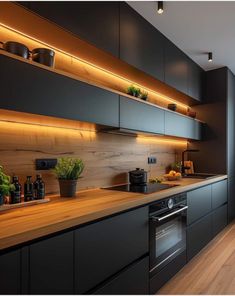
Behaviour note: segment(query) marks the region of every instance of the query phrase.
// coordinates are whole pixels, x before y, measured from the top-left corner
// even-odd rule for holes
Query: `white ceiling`
[[[164,13],[160,15],[156,13],[157,1],[129,1],[127,3],[159,30],[204,69],[207,70],[227,66],[235,73],[235,1],[230,2],[224,1],[199,1],[182,1],[164,2]],[[213,51],[213,63],[208,63],[207,52]]]

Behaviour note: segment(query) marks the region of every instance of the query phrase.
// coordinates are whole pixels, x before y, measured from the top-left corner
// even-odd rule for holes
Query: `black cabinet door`
[[[160,134],[164,134],[164,110],[141,102],[123,97],[120,97],[120,127],[123,128],[139,131],[155,133]]]
[[[120,8],[120,58],[124,61],[164,82],[164,38],[162,34],[127,4],[121,1]]]
[[[21,284],[20,280],[21,274],[21,259],[20,250],[15,250],[17,251],[13,251],[3,254],[0,255],[0,294],[4,295],[8,294],[12,295],[21,293],[20,290]]]
[[[168,135],[177,137],[181,137],[185,138],[190,139],[200,140],[201,136],[201,124],[200,122],[182,115],[174,113],[175,112],[165,111],[165,135]]]
[[[30,245],[29,250],[29,294],[74,294],[74,261],[73,250],[74,252],[73,243],[73,232],[69,232],[64,234],[58,235]]]
[[[231,222],[235,217],[235,178],[233,177],[228,179],[228,221]]]
[[[100,295],[145,295],[149,294],[149,257],[145,257],[145,258],[132,265],[118,274],[118,275],[106,283],[102,287],[97,289],[93,294]]]
[[[202,100],[203,90],[203,76],[204,72],[196,63],[189,59],[188,60],[188,95],[197,100],[200,101]]]
[[[0,77],[1,83],[0,104],[0,108],[31,113],[58,117],[100,124],[102,125],[119,126],[119,97],[115,94],[90,85],[40,68],[2,55],[0,55],[0,64],[4,71],[1,71]]]
[[[187,259],[188,261],[200,251],[212,238],[212,217],[211,213],[210,213],[191,225],[187,228]]]
[[[75,251],[76,269],[75,267],[76,294],[83,294],[121,270],[123,268],[148,252],[148,208],[144,207],[139,209],[124,213],[78,229],[75,233]]]
[[[177,47],[171,42],[167,39],[165,39],[165,83],[173,87],[182,92],[187,94],[188,92],[188,57]]]
[[[214,236],[220,232],[227,224],[228,223],[227,204],[226,204],[222,206],[213,211],[212,215],[212,219],[213,235]]]
[[[119,55],[119,3],[110,1],[97,2],[93,1],[54,1],[45,2],[39,1],[30,1],[30,9],[42,16],[50,20],[81,38],[93,44],[99,48],[109,52],[118,57]]]
[[[205,215],[211,211],[211,185],[208,185],[192,191],[188,192],[187,193],[187,203],[188,207],[187,214],[187,225],[191,224],[192,223]]]
[[[227,180],[225,180],[212,184],[212,209],[214,209],[224,204],[225,203],[227,203],[228,197],[227,189],[228,183],[227,185]]]

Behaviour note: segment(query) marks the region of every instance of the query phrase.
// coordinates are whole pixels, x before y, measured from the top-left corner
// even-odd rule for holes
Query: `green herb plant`
[[[175,172],[180,172],[181,170],[181,162],[174,162],[176,163],[172,163],[170,166],[170,169],[173,170],[177,171]]]
[[[146,91],[141,91],[140,98],[143,100],[147,100],[148,96],[148,92]]]
[[[3,167],[1,165],[0,168],[0,193],[2,196],[6,196],[10,194],[10,192],[15,190],[15,189],[14,185],[10,183],[10,176],[6,175],[3,171]]]
[[[148,96],[148,92],[144,91],[145,90],[140,90],[140,88],[138,88],[133,85],[132,85],[127,88],[127,92],[128,94],[133,96],[136,97],[141,98],[139,99],[147,100]]]
[[[84,164],[82,160],[80,159],[73,158],[67,157],[62,157],[64,158],[59,158],[55,167],[53,170],[56,175],[58,179],[71,180],[77,180],[83,171],[84,167]]]
[[[129,86],[127,89],[127,93],[135,97],[139,97],[141,93],[141,92],[140,88],[138,88],[133,85]]]

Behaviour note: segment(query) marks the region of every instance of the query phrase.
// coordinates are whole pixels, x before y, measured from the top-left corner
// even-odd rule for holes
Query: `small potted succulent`
[[[60,196],[63,197],[74,197],[76,194],[76,188],[78,179],[83,171],[84,167],[84,162],[80,159],[73,158],[67,157],[63,157],[65,158],[59,158],[55,167],[53,170],[57,177],[59,182],[60,190]]]
[[[13,184],[10,183],[10,176],[6,175],[3,171],[3,167],[1,165],[0,167],[0,205],[3,205],[5,200],[5,197],[9,195],[11,191],[13,191],[15,189]]]

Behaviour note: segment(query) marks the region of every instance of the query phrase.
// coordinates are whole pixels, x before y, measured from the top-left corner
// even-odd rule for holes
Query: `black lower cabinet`
[[[228,204],[226,204],[222,206],[213,211],[212,216],[212,222],[213,236],[217,235],[227,224],[228,222],[227,205]]]
[[[110,277],[114,275],[133,262],[148,253],[148,207],[144,207],[115,216],[83,227],[75,231],[75,276],[76,294],[81,294],[85,293],[99,285]]]
[[[188,261],[194,257],[212,238],[212,217],[211,213],[206,216],[202,218],[188,227],[187,228],[187,259]]]
[[[29,275],[28,279],[29,283],[29,294],[74,294],[74,273],[73,236],[73,232],[69,232],[64,234],[58,235],[33,244],[29,246]]]
[[[185,265],[187,261],[186,258],[186,252],[187,251],[183,252],[178,256],[174,259],[166,266],[150,279],[150,294],[154,294],[171,278]]]
[[[230,223],[235,217],[235,177],[232,177],[228,179],[228,219]]]
[[[4,254],[0,254],[0,294],[3,295],[9,294],[12,295],[16,294],[20,294],[21,284],[21,279],[20,281],[21,273],[21,253],[20,249],[18,250],[9,252]]]
[[[149,294],[149,258],[148,256],[134,264],[124,270],[111,279],[101,287],[94,291],[92,294],[103,295],[139,295],[137,294],[144,295]]]

